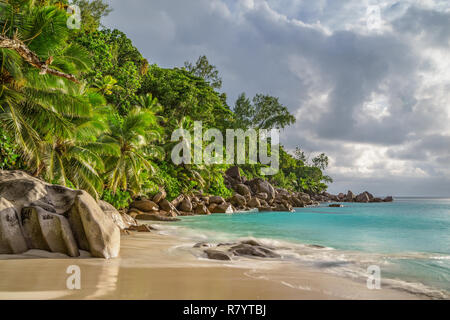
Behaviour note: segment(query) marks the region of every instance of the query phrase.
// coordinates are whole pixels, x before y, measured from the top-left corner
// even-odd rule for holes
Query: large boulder
[[[166,190],[162,190],[156,194],[153,198],[152,200],[157,204],[161,201],[165,199],[167,195],[168,194],[164,191]]]
[[[263,246],[254,245],[242,243],[241,244],[231,247],[229,251],[235,255],[240,256],[252,256],[264,258],[278,258],[281,256],[272,250]]]
[[[367,191],[363,192],[368,196],[370,202],[372,202],[374,198],[374,196],[370,193]]]
[[[257,208],[261,206],[260,200],[258,198],[254,197],[250,199],[247,204],[250,208]]]
[[[273,211],[280,212],[292,212],[293,210],[292,206],[290,204],[284,203],[277,203],[273,209]]]
[[[353,192],[349,190],[345,199],[346,202],[352,202],[354,201],[356,197]]]
[[[235,166],[230,168],[226,171],[226,175],[235,179],[240,180],[241,178],[239,167]]]
[[[208,209],[205,204],[201,203],[198,203],[195,208],[194,211],[195,214],[204,215],[210,215],[211,213]]]
[[[356,202],[363,203],[368,203],[370,200],[368,195],[365,191],[364,193],[359,194],[355,199],[354,201]]]
[[[312,204],[312,200],[309,194],[305,193],[299,193],[299,195],[298,196],[301,201],[306,205],[310,205]]]
[[[123,222],[130,227],[134,226],[138,226],[138,224],[136,220],[131,216],[125,213],[120,213],[122,217]]]
[[[130,216],[125,214],[121,214],[115,207],[107,202],[100,200],[98,203],[100,207],[105,214],[110,217],[113,222],[122,230],[127,229],[131,226],[133,225],[137,225],[136,221]]]
[[[159,205],[162,210],[168,212],[174,213],[174,214],[178,215],[179,213],[175,206],[170,202],[166,199],[160,201]]]
[[[13,205],[7,200],[3,198],[0,198],[0,254],[17,254],[22,253],[28,250],[28,247],[25,240],[22,229],[20,221],[17,213]]]
[[[259,193],[258,193],[255,195],[258,199],[263,200],[267,200],[268,198],[268,197],[267,193],[261,192]]]
[[[215,205],[214,207],[211,211],[211,213],[225,213],[229,214],[234,212],[232,205],[228,203],[221,203],[223,204]]]
[[[106,203],[100,202],[100,206],[90,195],[83,191],[73,190],[68,188],[47,183],[20,171],[6,171],[0,170],[0,245],[1,251],[9,251],[13,253],[18,253],[30,248],[37,248],[55,252],[65,253],[70,256],[79,256],[79,249],[88,251],[95,257],[111,258],[118,255],[120,246],[120,232],[116,224],[121,227],[135,223],[132,218],[121,214],[113,207]],[[8,231],[4,228],[8,225]]]
[[[120,250],[120,229],[114,223],[102,210],[91,196],[84,191],[80,191],[80,193],[76,196],[74,204],[69,213],[69,221],[79,246],[81,248],[88,246],[89,251],[93,256],[107,259],[117,257]]]
[[[72,257],[78,257],[80,253],[69,223],[64,216],[49,212],[39,207],[27,207],[22,210],[21,218],[23,226],[25,237],[28,243],[28,247],[31,249],[37,249],[61,253],[65,254]]]
[[[157,211],[159,210],[159,206],[154,202],[149,200],[136,200],[132,202],[130,206],[131,208],[135,208],[141,211],[146,212],[150,212]]]
[[[73,190],[65,187],[48,184],[21,171],[6,171],[0,170],[0,196],[12,203],[17,212],[20,213],[23,207],[34,206],[38,206],[53,213],[63,214],[71,208],[78,191]]]
[[[193,206],[189,198],[187,197],[185,197],[181,203],[180,202],[179,208],[181,211],[188,212],[192,212],[193,208]]]
[[[221,204],[225,202],[224,198],[219,196],[211,196],[209,199],[209,203],[212,204]]]
[[[237,184],[235,187],[236,192],[241,195],[244,196],[251,196],[251,191],[249,187],[247,185],[243,184]]]
[[[182,194],[180,195],[176,198],[171,201],[172,205],[176,208],[178,208],[178,207],[185,198],[186,197]]]
[[[268,196],[268,200],[270,200],[275,199],[276,195],[276,192],[273,186],[267,181],[260,178],[256,178],[246,183],[252,188],[253,193],[266,193]]]
[[[135,217],[136,220],[153,221],[165,221],[169,222],[180,221],[180,219],[175,217],[169,216],[165,216],[161,214],[154,214],[142,213],[144,214],[140,214]]]
[[[382,200],[385,202],[393,202],[394,200],[392,196],[389,196],[385,198]]]
[[[222,251],[213,249],[208,249],[203,252],[207,255],[208,259],[219,260],[231,260],[231,257],[226,253]]]
[[[232,204],[237,207],[241,207],[246,206],[247,202],[245,197],[241,195],[236,193],[236,194],[232,195],[234,196],[230,199],[231,204]]]
[[[295,207],[300,208],[305,207],[305,205],[303,201],[297,197],[296,196],[292,196],[290,200],[290,203]]]

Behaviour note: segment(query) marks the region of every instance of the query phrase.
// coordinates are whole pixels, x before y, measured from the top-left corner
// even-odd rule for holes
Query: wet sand
[[[70,259],[59,257],[48,259],[34,257],[29,253],[24,256],[0,256],[0,299],[184,299],[245,299],[279,300],[318,299],[418,299],[415,295],[391,289],[371,290],[367,289],[365,284],[323,273],[318,270],[310,270],[280,262],[250,260],[225,262],[199,259],[187,251],[175,249],[182,244],[182,240],[169,236],[154,234],[135,233],[131,235],[122,237],[120,258],[109,260],[88,258]],[[81,271],[81,290],[67,290],[66,281],[70,275],[65,272],[70,265],[79,266]],[[35,251],[30,253],[40,255],[44,253]]]

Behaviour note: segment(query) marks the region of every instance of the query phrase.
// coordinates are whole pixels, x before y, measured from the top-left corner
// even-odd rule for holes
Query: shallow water
[[[418,291],[442,291],[441,297],[447,297],[450,290],[450,199],[399,198],[393,203],[376,203],[370,204],[346,203],[344,208],[330,208],[325,205],[318,207],[296,209],[295,213],[270,212],[266,213],[244,213],[229,215],[220,215],[185,217],[181,223],[176,225],[193,230],[191,236],[198,239],[216,241],[247,237],[266,239],[266,241],[277,240],[292,244],[285,253],[284,258],[318,267],[327,271],[354,277],[363,275],[369,265],[380,265],[384,282],[389,286]],[[313,244],[326,247],[331,249],[318,249],[305,246],[303,244]]]

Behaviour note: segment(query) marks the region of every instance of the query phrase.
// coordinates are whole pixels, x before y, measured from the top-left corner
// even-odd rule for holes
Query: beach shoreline
[[[316,270],[278,261],[247,259],[237,261],[218,261],[199,258],[187,251],[176,249],[186,245],[186,239],[157,233],[133,233],[122,237],[120,258],[107,260],[90,258],[71,259],[56,257],[50,259],[27,255],[17,256],[0,256],[0,268],[2,275],[0,279],[0,299],[131,299],[218,300],[240,299],[245,300],[304,300],[327,299],[420,299],[427,298],[385,287],[378,290],[370,290],[362,283]],[[68,290],[66,284],[68,277],[67,268],[74,265],[80,267],[81,275],[81,290]],[[33,251],[38,255],[44,253]]]

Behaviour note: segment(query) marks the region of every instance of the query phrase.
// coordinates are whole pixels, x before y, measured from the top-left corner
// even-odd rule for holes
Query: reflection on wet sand
[[[370,291],[363,285],[349,280],[286,265],[259,261],[248,261],[244,263],[200,260],[187,250],[177,250],[173,248],[185,244],[180,239],[154,234],[135,234],[123,238],[120,258],[109,260],[87,258],[77,259],[64,259],[59,256],[53,259],[36,258],[32,259],[15,259],[5,260],[6,256],[0,256],[0,299],[328,299],[351,298],[376,299],[417,298],[411,295],[392,290]],[[67,268],[72,265],[79,265],[81,273],[81,290],[68,290],[66,283],[68,277]]]

